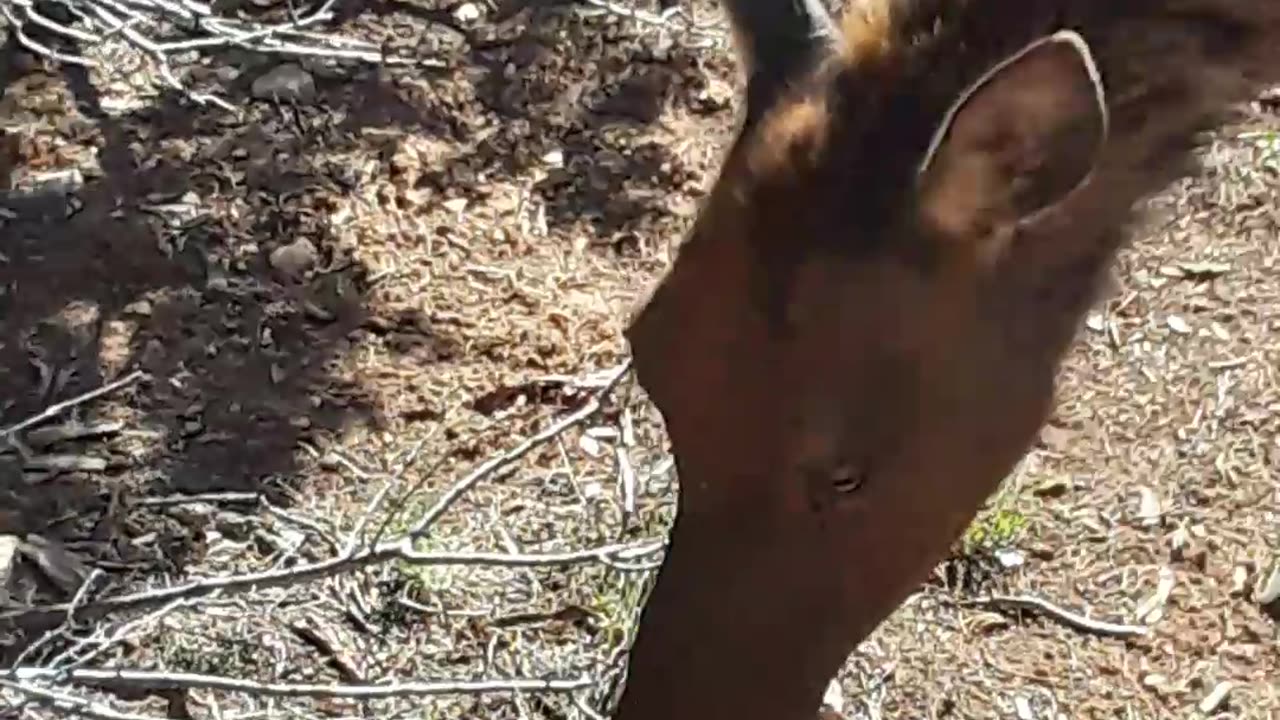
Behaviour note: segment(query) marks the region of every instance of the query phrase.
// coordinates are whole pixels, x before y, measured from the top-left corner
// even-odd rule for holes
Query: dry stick
[[[971,601],[965,604],[971,604],[1015,610],[1027,610],[1043,614],[1073,629],[1101,636],[1122,638],[1147,635],[1150,628],[1143,626],[1112,623],[1091,619],[1060,607],[1043,599],[1026,595],[1015,596],[995,595],[990,597]]]
[[[39,413],[0,431],[0,442],[27,428],[52,418],[71,408],[78,406],[136,382],[147,375],[141,371],[136,371],[124,377],[70,399],[51,405]]]
[[[266,697],[295,697],[366,700],[448,694],[477,694],[499,692],[573,692],[592,686],[597,680],[588,676],[558,679],[517,678],[497,680],[470,680],[423,682],[394,682],[373,685],[272,683],[201,674],[119,669],[82,669],[62,670],[26,667],[0,671],[0,679],[16,683],[43,681],[67,682],[114,689],[149,690],[186,690],[201,689],[231,692],[243,692]]]

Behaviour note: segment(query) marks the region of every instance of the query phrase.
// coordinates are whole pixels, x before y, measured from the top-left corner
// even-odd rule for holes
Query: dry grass
[[[76,409],[82,422],[120,421],[122,430],[33,448],[35,454],[101,459],[106,469],[40,473],[15,452],[0,451],[0,534],[46,536],[106,575],[98,594],[321,561],[343,543],[381,493],[366,528],[394,538],[458,477],[577,407],[595,390],[571,379],[623,360],[622,325],[691,219],[732,129],[733,65],[724,48],[631,19],[561,7],[539,9],[498,30],[457,25],[441,3],[373,6],[344,30],[447,60],[448,69],[427,74],[315,66],[321,100],[294,106],[248,101],[241,122],[163,104],[148,111],[118,82],[20,66],[13,52],[0,64],[0,124],[22,139],[19,185],[33,173],[79,168],[85,177],[76,213],[12,196],[0,252],[0,427],[137,367],[152,379]],[[850,717],[1186,718],[1221,680],[1234,683],[1220,716],[1263,719],[1280,713],[1278,630],[1249,597],[1280,549],[1275,369],[1278,365],[1275,121],[1263,111],[1213,141],[1203,174],[1159,197],[1139,241],[1121,257],[1121,290],[1091,318],[1064,372],[1057,417],[958,554],[851,658],[841,678]],[[123,641],[79,646],[99,653],[84,664],[202,673],[286,683],[601,675],[617,663],[647,584],[647,573],[591,561],[570,568],[388,562],[318,580],[173,606]],[[661,538],[671,517],[673,480],[659,419],[628,379],[593,415],[477,485],[415,545],[420,552],[546,553]],[[244,692],[99,693],[99,701],[155,717],[181,705],[200,718],[264,710],[273,716],[586,717],[575,702],[600,703],[609,682],[586,693],[446,693],[424,698],[267,698]],[[1153,625],[1150,637],[1099,638],[1041,618],[1003,614],[965,601],[992,592],[1034,595],[1098,618]],[[36,603],[69,599],[29,562],[10,586]],[[291,279],[270,259],[305,238],[317,251],[304,273]],[[1173,584],[1157,618],[1134,615],[1165,578]],[[77,642],[59,636],[27,658],[46,665]],[[254,59],[215,57],[240,68],[242,91],[262,67]],[[621,481],[629,469],[639,479],[634,512],[625,512]],[[196,501],[154,502],[191,492],[221,494]]]

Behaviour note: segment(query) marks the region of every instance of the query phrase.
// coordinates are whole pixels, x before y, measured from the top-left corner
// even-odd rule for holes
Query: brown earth
[[[625,359],[621,328],[687,228],[733,129],[737,76],[717,9],[698,0],[695,30],[566,4],[539,3],[503,23],[457,21],[452,3],[371,3],[342,23],[343,32],[443,62],[438,70],[377,68],[303,60],[316,82],[316,97],[286,104],[252,99],[250,84],[282,59],[215,53],[188,71],[192,83],[221,81],[243,118],[146,93],[137,71],[109,79],[38,61],[10,45],[0,58],[0,172],[12,163],[11,189],[0,200],[0,430],[138,369],[147,376],[20,434],[21,443],[0,449],[0,535],[39,536],[106,574],[99,595],[327,558],[383,486],[393,489],[371,526],[389,510],[420,511],[454,480],[580,404],[594,390],[584,377]],[[1060,407],[1050,427],[954,557],[850,659],[840,679],[848,717],[1188,718],[1221,681],[1233,686],[1212,717],[1280,718],[1280,629],[1252,597],[1280,557],[1280,391],[1279,121],[1263,101],[1207,144],[1205,172],[1157,198],[1136,244],[1121,257],[1118,292],[1091,316],[1062,375]],[[591,674],[624,649],[646,576],[601,565],[525,568],[384,564],[306,584],[228,596],[169,611],[89,662],[300,683]],[[430,551],[550,552],[661,537],[672,510],[672,479],[658,416],[628,379],[593,417],[478,485],[426,538]],[[286,699],[271,707],[317,717],[356,712],[452,717],[588,717],[564,694],[508,693],[367,701]],[[1149,637],[1116,639],[978,601],[994,593],[1032,595],[1099,620],[1151,624]],[[9,584],[17,602],[64,602],[77,589],[21,559]],[[181,701],[199,718],[269,707],[260,697],[192,691]],[[161,717],[163,699],[116,693],[100,699]],[[47,428],[116,422],[87,437],[57,439]],[[619,480],[632,469],[639,481],[634,513],[625,511]],[[69,645],[61,637],[23,660],[45,664]],[[1153,614],[1137,615],[1164,580],[1169,593]],[[6,665],[35,634],[15,633]],[[73,193],[46,193],[61,177]]]

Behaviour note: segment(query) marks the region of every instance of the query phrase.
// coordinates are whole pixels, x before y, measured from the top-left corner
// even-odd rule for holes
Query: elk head
[[[643,615],[617,720],[718,718],[812,719],[823,687],[845,657],[927,574],[1030,444],[1051,406],[1055,371],[1095,288],[1093,274],[1061,280],[1097,263],[1064,237],[1070,214],[1089,210],[1091,181],[1110,127],[1103,85],[1089,46],[1078,34],[1053,28],[967,63],[923,62],[882,3],[853,4],[838,32],[814,3],[728,1],[748,76],[746,121],[677,260],[628,329],[637,376],[665,417],[679,471],[680,501],[668,556]]]

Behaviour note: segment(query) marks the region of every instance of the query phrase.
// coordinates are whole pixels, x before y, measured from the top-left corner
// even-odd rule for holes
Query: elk
[[[1192,169],[1196,136],[1279,75],[1280,2],[1265,0],[855,0],[837,23],[813,0],[725,0],[747,82],[745,112],[721,171],[675,261],[626,329],[638,378],[665,419],[679,474],[679,501],[666,558],[643,610],[615,720],[808,720],[817,714],[823,689],[852,650],[923,580],[1030,446],[1052,408],[1058,367],[1135,220],[1137,203]]]

